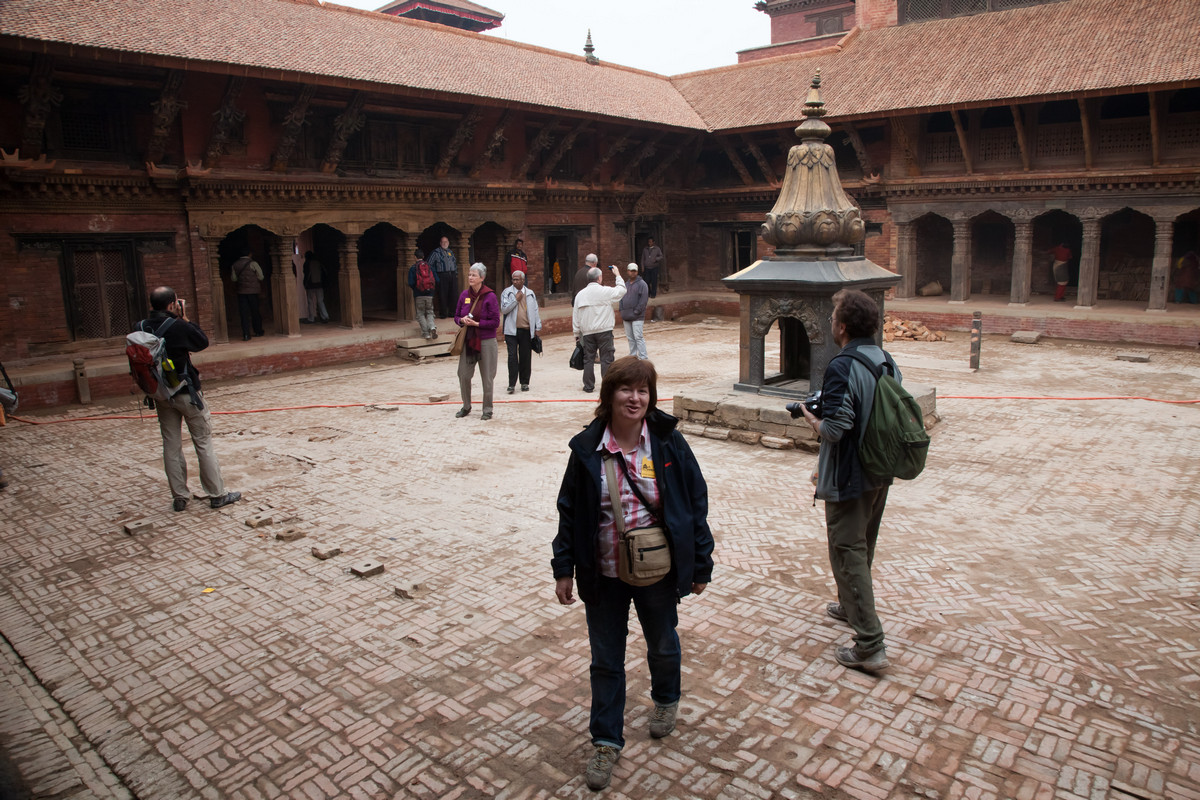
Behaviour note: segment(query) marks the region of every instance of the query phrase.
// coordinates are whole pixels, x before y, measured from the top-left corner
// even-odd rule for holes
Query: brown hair
[[[602,419],[607,423],[611,421],[613,398],[617,389],[621,386],[639,387],[645,384],[649,391],[648,413],[656,407],[657,397],[657,373],[652,361],[643,360],[631,355],[618,359],[611,364],[603,378],[600,389],[599,402],[595,411],[595,416]]]
[[[845,326],[847,335],[852,339],[873,337],[880,328],[880,314],[878,304],[863,292],[855,289],[842,289],[833,295],[834,313],[837,319]]]

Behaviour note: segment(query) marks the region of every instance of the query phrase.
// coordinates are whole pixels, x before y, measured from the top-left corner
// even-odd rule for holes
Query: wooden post
[[[1174,217],[1168,218],[1155,218],[1156,230],[1155,248],[1153,257],[1148,309],[1152,311],[1165,311],[1168,292],[1168,281],[1174,231]]]
[[[358,260],[359,235],[346,235],[339,249],[340,267],[338,275],[340,300],[341,322],[343,327],[358,328],[363,327],[363,318],[361,284]]]
[[[1016,220],[1014,224],[1014,246],[1012,258],[1010,300],[1009,305],[1024,305],[1028,303],[1031,293],[1032,263],[1032,222],[1028,220]]]
[[[973,312],[972,326],[970,338],[970,368],[973,370],[978,370],[980,366],[982,324],[981,311]]]
[[[951,270],[951,302],[965,302],[970,297],[970,255],[971,245],[970,224],[969,220],[957,220],[952,222],[954,235]]]
[[[1095,305],[1098,288],[1099,249],[1101,230],[1101,220],[1097,218],[1086,218],[1082,220],[1082,245],[1080,261],[1076,308],[1088,308]]]

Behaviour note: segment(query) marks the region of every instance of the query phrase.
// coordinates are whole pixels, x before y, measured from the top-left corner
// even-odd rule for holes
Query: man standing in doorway
[[[832,338],[842,349],[830,362],[824,373],[819,418],[801,404],[804,417],[821,439],[816,482],[816,497],[825,501],[829,561],[838,592],[838,602],[827,604],[827,615],[848,624],[854,629],[853,645],[836,648],[835,660],[845,667],[874,672],[888,668],[884,632],[876,612],[871,571],[877,539],[891,480],[878,481],[865,473],[857,449],[872,410],[876,385],[875,374],[853,356],[838,357],[854,350],[878,367],[884,365],[899,382],[902,376],[892,357],[874,343],[880,324],[880,310],[876,302],[860,290],[844,289],[833,295]]]
[[[206,349],[210,341],[199,327],[188,319],[184,303],[178,300],[173,289],[163,286],[154,290],[150,297],[152,311],[148,318],[139,324],[139,329],[159,336],[165,343],[166,354],[176,370],[188,382],[188,389],[181,390],[168,401],[154,401],[163,443],[164,466],[173,499],[173,508],[177,513],[185,510],[192,496],[187,485],[187,468],[182,449],[181,424],[186,421],[199,464],[201,484],[213,509],[238,502],[241,498],[241,493],[226,491],[217,457],[212,444],[211,417],[202,395],[199,374],[190,359],[190,353]]]
[[[621,300],[626,293],[626,287],[617,267],[610,266],[616,285],[612,287],[605,287],[602,283],[603,274],[599,267],[592,267],[587,274],[590,282],[576,295],[573,310],[573,331],[576,339],[582,346],[584,358],[583,381],[583,391],[590,393],[595,390],[594,364],[599,360],[602,380],[614,358],[614,341],[613,332],[615,321],[613,303]],[[589,255],[588,259],[594,259],[595,255]]]
[[[449,248],[449,238],[443,235],[440,240],[440,246],[429,256],[428,263],[437,275],[437,293],[439,309],[439,317],[445,319],[453,316],[457,307],[458,295],[457,263],[454,255]]]
[[[527,257],[525,252],[522,247],[523,239],[518,235],[508,255],[508,269],[509,279],[517,271],[528,274]]]
[[[622,319],[630,355],[634,355],[643,360],[648,359],[644,336],[644,319],[648,296],[647,284],[638,273],[638,264],[630,263],[627,268],[629,275],[626,294],[620,301],[619,308]]]
[[[241,257],[231,266],[231,279],[236,284],[239,314],[244,341],[250,341],[252,330],[254,336],[264,336],[259,304],[259,296],[264,275],[260,266],[253,259],[250,250],[246,248]]]
[[[649,298],[654,299],[657,294],[660,271],[664,263],[664,255],[662,249],[657,246],[654,237],[649,237],[646,245],[641,254],[641,265],[647,285]]]
[[[306,252],[303,267],[303,283],[306,291],[307,305],[307,317],[304,321],[312,325],[318,318],[321,323],[328,323],[329,317],[324,301],[324,268],[321,262],[316,257],[312,250]]]
[[[1050,251],[1053,257],[1052,272],[1056,286],[1054,301],[1059,302],[1065,302],[1065,296],[1069,278],[1069,263],[1073,255],[1066,243],[1060,243]]]

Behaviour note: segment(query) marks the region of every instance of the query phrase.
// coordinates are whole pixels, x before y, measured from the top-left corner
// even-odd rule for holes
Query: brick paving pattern
[[[0,631],[16,652],[1,662],[6,685],[28,688],[0,709],[0,739],[19,768],[65,796],[168,798],[587,797],[588,648],[582,608],[557,606],[547,559],[567,442],[593,408],[566,364],[570,339],[555,336],[535,364],[530,394],[497,398],[495,420],[456,419],[455,363],[382,360],[206,386],[214,411],[365,402],[370,405],[213,417],[227,485],[247,500],[215,512],[199,501],[172,514],[153,417],[0,429],[0,457],[13,486],[0,497]],[[690,440],[708,480],[718,568],[709,592],[680,606],[685,676],[678,730],[663,741],[648,738],[648,675],[636,623],[630,648],[626,746],[605,796],[639,798],[1200,798],[1200,490],[1200,408],[1133,400],[1083,402],[943,399],[926,474],[892,490],[876,563],[876,591],[893,667],[880,678],[842,669],[831,657],[849,630],[822,613],[831,595],[821,509],[807,479],[816,455],[696,438]],[[892,345],[907,379],[936,386],[940,395],[1137,395],[1179,400],[1200,398],[1200,354],[1146,345],[1150,363],[1117,361],[1119,347],[1049,340],[1030,347],[987,336],[979,373],[968,370],[966,334],[945,342]],[[736,373],[736,326],[731,320],[648,325],[648,347],[661,372],[660,396]],[[38,421],[133,410],[128,401],[57,410]],[[349,569],[368,560],[386,565],[383,574],[359,579]],[[46,784],[45,763],[83,764]],[[149,516],[155,529],[128,535],[122,524]],[[446,405],[401,405],[447,392]],[[289,543],[274,537],[288,527],[307,535]],[[245,521],[264,511],[274,523],[251,528]],[[343,551],[322,561],[312,548]]]

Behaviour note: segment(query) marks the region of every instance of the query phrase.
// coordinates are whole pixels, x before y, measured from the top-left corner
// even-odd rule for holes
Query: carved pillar
[[[63,95],[53,85],[54,62],[50,57],[35,54],[29,82],[18,90],[18,97],[25,107],[20,149],[21,155],[28,158],[36,158],[42,155],[42,146],[45,126],[52,109],[62,103]]]
[[[968,300],[970,295],[971,247],[971,232],[969,220],[954,220],[953,225],[954,238],[951,271],[951,295],[950,302],[964,302]]]
[[[363,327],[362,293],[358,259],[358,244],[360,237],[356,235],[347,235],[339,247],[340,267],[338,275],[341,313],[341,324],[346,327],[355,328]]]
[[[294,239],[291,235],[277,237],[274,244],[274,259],[276,263],[271,276],[273,316],[277,335],[292,337],[300,337],[300,312],[297,296],[297,276],[293,273]]]
[[[1028,303],[1031,293],[1032,259],[1032,222],[1028,220],[1015,220],[1014,225],[1014,245],[1012,259],[1010,301],[1010,305],[1024,305]]]
[[[901,281],[897,287],[897,298],[910,298],[916,295],[917,262],[916,257],[916,229],[910,221],[896,224],[897,244],[897,272],[901,277]]]
[[[220,238],[213,237],[203,239],[207,254],[213,315],[212,338],[216,343],[227,343],[229,339],[228,334],[227,313],[225,301],[224,278],[221,274],[219,248]]]
[[[397,241],[396,247],[397,293],[397,321],[411,321],[415,319],[415,302],[410,288],[408,284],[408,270],[411,265],[409,260],[415,263],[415,259],[404,241]]]
[[[1086,218],[1082,220],[1082,244],[1079,268],[1077,303],[1076,308],[1088,308],[1095,305],[1098,289],[1098,274],[1101,221],[1097,218]]]
[[[1169,218],[1155,218],[1156,229],[1155,250],[1152,264],[1151,283],[1149,297],[1148,310],[1160,311],[1165,310],[1168,292],[1168,283],[1174,231],[1174,217]]]
[[[457,261],[458,267],[456,279],[457,281],[457,286],[456,301],[458,295],[469,286],[467,279],[469,268],[472,264],[470,248],[469,235],[463,237],[457,245],[452,245],[451,249],[455,254]]]

